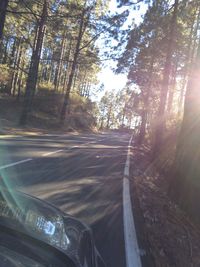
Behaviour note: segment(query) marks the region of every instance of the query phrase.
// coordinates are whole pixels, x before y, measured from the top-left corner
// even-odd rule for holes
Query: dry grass
[[[148,234],[148,238],[155,261],[157,267],[200,267],[200,228],[192,222],[179,207],[170,200],[167,193],[168,187],[168,182],[166,178],[157,173],[152,164],[150,164],[148,150],[134,148],[134,164],[135,168],[134,175],[135,184],[141,210],[144,217],[146,232]]]
[[[35,97],[33,107],[33,111],[29,118],[27,126],[24,128],[19,127],[18,123],[22,108],[22,100],[18,101],[14,98],[9,96],[4,95],[0,95],[0,132],[3,134],[16,133],[33,132],[56,131],[75,131],[80,130],[85,131],[89,131],[93,130],[95,123],[95,119],[92,115],[90,111],[91,107],[89,102],[81,97],[76,95],[72,95],[71,100],[70,106],[64,126],[61,128],[59,123],[59,119],[60,109],[62,105],[63,99],[62,95],[49,92],[41,92]]]

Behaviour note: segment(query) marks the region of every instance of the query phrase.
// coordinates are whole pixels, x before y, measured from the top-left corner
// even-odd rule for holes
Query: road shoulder
[[[200,249],[200,232],[199,227],[193,224],[183,212],[175,204],[171,202],[167,195],[167,188],[166,178],[157,173],[150,163],[148,148],[144,147],[133,147],[132,170],[132,197],[136,205],[134,207],[136,213],[138,214],[136,222],[136,228],[139,232],[139,245],[143,244],[143,250],[146,254],[146,256],[141,258],[143,259],[143,266],[180,266],[184,267],[200,265],[199,253]]]

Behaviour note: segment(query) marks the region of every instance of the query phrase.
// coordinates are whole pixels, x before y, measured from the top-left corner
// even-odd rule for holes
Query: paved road
[[[125,267],[125,255],[123,229],[122,188],[124,166],[126,161],[127,148],[130,135],[123,134],[103,133],[105,134],[59,135],[51,135],[32,137],[0,138],[0,172],[3,179],[9,188],[16,188],[50,202],[57,206],[69,214],[73,215],[91,225],[93,230],[97,246],[104,259],[108,266],[113,267]],[[18,161],[19,164],[11,166]],[[23,162],[26,159],[30,160]]]

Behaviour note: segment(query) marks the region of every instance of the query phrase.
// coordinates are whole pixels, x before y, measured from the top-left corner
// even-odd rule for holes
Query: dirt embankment
[[[194,224],[179,207],[170,200],[167,193],[168,189],[168,183],[166,178],[158,173],[157,173],[152,164],[150,164],[150,157],[148,147],[133,147],[133,171],[134,185],[141,213],[143,217],[145,238],[147,239],[150,246],[150,250],[155,262],[156,267],[200,267],[200,227]]]
[[[88,100],[83,99],[79,96],[74,96],[71,98],[70,109],[67,114],[65,123],[61,127],[59,120],[60,109],[62,105],[62,100],[63,100],[61,95],[46,94],[42,94],[34,98],[33,110],[31,114],[28,119],[27,127],[19,127],[19,118],[22,110],[23,102],[23,98],[19,101],[12,97],[4,95],[0,95],[0,134],[9,134],[32,133],[30,134],[39,133],[45,133],[52,132],[50,133],[68,132],[95,131],[95,118],[92,113],[92,102]]]

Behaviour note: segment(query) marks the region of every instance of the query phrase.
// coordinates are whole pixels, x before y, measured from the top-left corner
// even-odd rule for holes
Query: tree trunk
[[[186,59],[185,61],[186,63],[184,68],[183,81],[180,93],[179,102],[179,106],[178,113],[179,117],[180,117],[183,110],[184,101],[184,97],[187,86],[189,74],[190,68],[191,70],[191,65],[193,61],[194,57],[194,53],[196,45],[196,41],[197,33],[199,28],[200,20],[200,9],[198,8],[196,16],[193,16],[193,19],[191,24],[191,28],[190,32],[189,37],[187,48]],[[196,22],[196,27],[195,24],[195,20]],[[193,43],[194,41],[194,45]]]
[[[147,116],[146,108],[143,108],[141,118],[141,122],[140,131],[138,139],[138,143],[139,145],[142,144],[143,141],[145,137],[146,132]]]
[[[175,32],[176,27],[177,23],[177,17],[179,0],[175,0],[174,5],[174,7],[171,21],[170,26],[170,30],[168,47],[163,75],[163,79],[162,84],[160,95],[160,101],[157,116],[157,124],[155,132],[155,140],[153,148],[153,157],[156,157],[157,155],[160,151],[162,144],[164,131],[165,129],[165,115],[167,96],[169,87],[169,83],[171,70],[171,64],[174,46]]]
[[[9,64],[12,66],[14,66],[15,60],[15,55],[17,47],[17,43],[18,39],[17,37],[14,37],[14,41],[12,46],[12,50],[10,58],[10,60]]]
[[[78,65],[75,70],[74,76],[73,80],[72,91],[74,91],[76,87],[76,82],[78,77],[79,71]]]
[[[9,1],[7,0],[1,0],[0,3],[0,38],[1,40],[3,36],[3,32],[6,16],[6,12],[8,4]]]
[[[59,62],[57,68],[54,81],[54,85],[55,87],[54,86],[55,91],[58,91],[60,84],[61,72],[63,65],[63,58],[66,46],[66,32],[64,32],[61,45],[61,50],[59,58]]]
[[[100,129],[103,129],[104,119],[104,117],[102,117],[101,120]]]
[[[107,120],[107,123],[106,128],[109,129],[110,125],[111,114],[112,108],[112,104],[109,108]]]
[[[85,97],[88,98],[90,97],[90,95],[91,83],[89,82],[87,82],[85,90]]]
[[[168,116],[169,118],[172,113],[173,102],[174,96],[176,85],[176,73],[173,77],[170,90],[169,91],[167,103],[167,105]]]
[[[5,45],[4,51],[2,56],[3,60],[2,58],[2,63],[5,64],[7,63],[8,53],[7,49],[8,51],[9,38],[7,38]]]
[[[21,90],[23,83],[23,79],[22,81],[23,77],[23,70],[25,66],[25,49],[22,50],[21,62],[20,60],[21,68],[19,71],[18,69],[19,73],[18,81],[17,96],[17,101],[19,101],[21,94]]]
[[[21,93],[22,83],[23,71],[21,70],[19,75],[18,84],[17,99],[17,101],[19,101]],[[22,62],[22,68],[24,68],[24,59]]]
[[[123,109],[122,116],[121,125],[123,128],[125,119],[126,108],[126,104],[125,102]]]
[[[155,60],[153,56],[151,59],[149,70],[150,75],[149,73],[148,86],[147,84],[148,88],[147,93],[145,94],[143,98],[144,104],[142,112],[142,120],[140,130],[138,141],[138,144],[142,144],[143,141],[145,137],[146,133],[146,129],[148,114],[149,104],[149,100],[151,93],[152,81],[153,77],[154,61]]]
[[[77,62],[78,59],[80,46],[83,34],[84,23],[85,9],[84,7],[81,15],[79,31],[74,55],[72,64],[68,81],[66,91],[64,100],[63,105],[61,110],[60,119],[60,123],[63,124],[65,119],[67,107],[69,102],[69,98],[71,89],[72,88],[73,80],[75,73]]]
[[[41,54],[42,47],[45,33],[47,14],[47,2],[48,1],[44,0],[42,13],[37,30],[35,42],[32,55],[31,60],[28,77],[27,80],[25,96],[23,108],[22,113],[20,119],[20,124],[24,126],[27,122],[27,118],[30,112],[31,112],[33,99],[35,93],[38,75],[38,71]]]
[[[6,12],[9,0],[1,0],[0,3],[0,62],[2,62],[3,50],[3,33],[4,27],[6,16]]]
[[[11,92],[10,92],[14,97],[16,89],[17,82],[18,84],[19,72],[19,68],[21,61],[22,54],[22,50],[21,39],[19,39],[18,44],[16,56],[14,64],[14,70],[12,78],[11,88]]]
[[[199,209],[200,195],[200,129],[200,87],[199,83],[200,71],[200,39],[199,41],[198,50],[196,58],[190,75],[185,98],[185,102],[184,115],[181,129],[178,141],[176,155],[172,172],[172,180],[170,186],[170,193],[173,198],[191,215],[200,223],[200,213]]]
[[[70,64],[70,59],[72,47],[72,39],[70,39],[68,53],[67,51],[66,63],[67,61],[67,66],[65,70],[63,83],[63,87],[62,91],[64,94],[67,83],[68,79],[68,75],[69,71],[68,70],[72,68],[70,66],[71,62]]]
[[[168,118],[170,118],[170,116],[172,113],[173,102],[175,90],[176,88],[176,78],[178,65],[178,61],[176,61],[176,63],[174,67],[172,78],[171,84],[168,94],[167,104]]]
[[[48,82],[51,83],[53,79],[52,78],[53,74],[52,76],[53,70],[54,61],[52,59],[51,62],[49,65],[47,73],[48,73]]]

